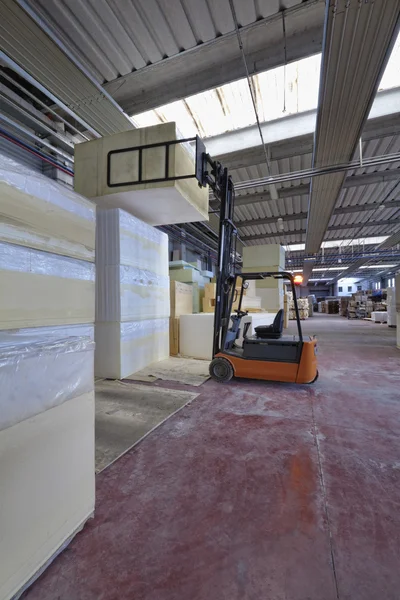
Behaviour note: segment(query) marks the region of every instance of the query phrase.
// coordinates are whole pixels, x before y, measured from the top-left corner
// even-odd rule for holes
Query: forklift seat
[[[263,339],[277,339],[281,338],[283,329],[284,315],[283,309],[280,309],[277,313],[272,324],[268,326],[259,326],[255,328],[255,332],[257,337]]]

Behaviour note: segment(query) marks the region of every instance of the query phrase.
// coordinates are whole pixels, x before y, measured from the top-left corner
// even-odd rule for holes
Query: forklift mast
[[[201,159],[198,155],[196,163],[201,161],[203,174],[201,184],[208,184],[220,204],[219,240],[218,253],[215,309],[214,318],[213,357],[219,352],[229,325],[231,312],[235,293],[237,229],[234,223],[234,200],[235,196],[234,185],[231,177],[228,173],[228,169],[223,167],[218,161],[213,161],[209,155],[204,152]]]

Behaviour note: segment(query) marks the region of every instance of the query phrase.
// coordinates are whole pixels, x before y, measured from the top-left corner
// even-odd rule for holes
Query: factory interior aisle
[[[317,315],[304,323],[305,333],[318,335],[319,379],[314,385],[303,386],[236,380],[223,386],[210,380],[196,388],[166,381],[150,384],[201,393],[197,398],[154,431],[146,439],[98,475],[95,517],[23,597],[28,600],[121,600],[242,600],[246,599],[291,600],[356,600],[397,599],[400,582],[398,559],[400,552],[400,391],[400,357],[395,345],[395,331],[384,325],[363,321],[350,321],[335,315]]]

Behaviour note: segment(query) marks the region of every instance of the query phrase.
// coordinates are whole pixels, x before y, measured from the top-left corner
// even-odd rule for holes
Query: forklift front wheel
[[[210,377],[214,380],[220,383],[224,383],[230,381],[234,374],[233,368],[230,362],[226,359],[221,357],[217,357],[210,362],[209,371]]]

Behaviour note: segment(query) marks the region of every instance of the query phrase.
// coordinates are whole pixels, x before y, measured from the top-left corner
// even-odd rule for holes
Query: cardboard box
[[[183,314],[192,314],[193,310],[193,288],[191,285],[181,282],[172,280],[170,283],[170,307],[171,311],[170,313],[171,317],[178,317]]]
[[[170,333],[169,337],[170,343],[170,355],[175,356],[179,354],[179,324],[180,322],[179,317],[170,317]]]

